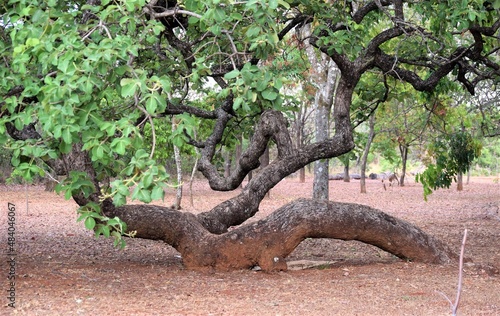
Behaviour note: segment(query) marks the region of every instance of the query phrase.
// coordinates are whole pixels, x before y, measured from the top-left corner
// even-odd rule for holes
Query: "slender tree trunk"
[[[235,161],[237,164],[240,160],[242,152],[242,135],[239,135],[238,138],[239,142],[236,146],[235,151]],[[242,188],[242,184],[241,185],[240,183],[239,188]]]
[[[190,203],[191,207],[194,207],[193,192],[192,186],[193,186],[194,179],[198,164],[199,158],[197,157],[193,166],[189,183],[189,191]]]
[[[344,176],[343,181],[346,182],[350,182],[349,167],[350,169],[350,162],[349,158],[346,158],[346,160],[344,164]]]
[[[224,155],[224,175],[226,178],[230,176],[231,172],[231,162],[232,164],[231,157],[231,153],[228,151],[226,151]]]
[[[304,167],[299,170],[299,182],[301,183],[305,183],[305,179],[306,171],[305,167]]]
[[[182,162],[179,148],[175,145],[173,145],[174,153],[174,157],[176,165],[177,179],[176,197],[175,200],[173,207],[174,209],[179,210],[181,209],[181,205],[183,192],[182,166]],[[177,127],[177,124],[173,122],[172,123],[172,128],[173,132]]]
[[[405,145],[400,144],[399,146],[402,160],[402,170],[399,181],[399,185],[402,187],[404,186],[404,182],[406,173],[407,162],[408,152],[408,145],[404,144]]]
[[[198,166],[199,159],[200,153],[198,148],[197,147],[193,147],[196,154],[196,159],[192,169],[191,175],[189,183],[189,193],[190,203],[191,207],[194,207],[193,193],[193,189],[192,188],[195,176]],[[194,136],[196,140],[196,134],[197,136],[196,130],[194,130]]]
[[[306,44],[306,52],[313,70],[313,79],[317,87],[314,104],[315,114],[315,141],[319,142],[327,140],[329,136],[331,106],[332,108],[335,88],[339,71],[335,64],[327,55],[322,53],[318,56],[316,52],[311,45]],[[329,199],[329,163],[328,159],[324,159],[314,162],[314,168],[313,193],[313,198],[327,200]],[[303,30],[306,38],[310,35],[310,26],[305,26]]]
[[[296,131],[296,148],[298,149],[302,147],[303,143],[304,122],[303,119],[302,110],[300,110],[299,112],[298,110],[298,115],[295,122]],[[299,182],[301,183],[305,183],[305,167],[304,167],[299,170]]]
[[[322,159],[314,163],[313,197],[316,199],[329,200],[329,178],[328,180],[329,172],[329,159]],[[315,130],[316,138],[315,136],[317,142],[326,140],[328,138],[329,120],[329,115],[330,109],[327,104],[323,104],[319,99],[314,102],[317,103],[316,112],[316,132]],[[321,98],[318,95],[317,93],[317,98]]]
[[[457,177],[457,191],[462,191],[463,189],[463,174],[462,172],[458,172]]]
[[[374,127],[375,125],[375,113],[372,113],[369,120],[369,133],[367,141],[361,158],[360,185],[360,192],[363,193],[367,193],[366,188],[366,169],[368,156],[372,142],[375,136],[375,131]]]

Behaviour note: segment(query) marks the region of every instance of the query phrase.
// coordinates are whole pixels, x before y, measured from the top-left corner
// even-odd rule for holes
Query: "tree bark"
[[[225,234],[217,235],[209,233],[200,223],[194,215],[159,206],[139,205],[126,205],[106,214],[108,216],[118,216],[127,223],[129,231],[136,231],[136,237],[163,241],[172,246],[181,253],[184,265],[191,269],[209,268],[219,270],[248,269],[258,265],[265,271],[287,270],[285,259],[305,238],[331,238],[345,240],[355,240],[373,245],[402,259],[430,263],[445,263],[458,258],[448,247],[411,224],[364,205],[307,199],[299,199],[282,207],[266,218],[254,223],[241,226]]]
[[[407,162],[409,146],[406,144],[400,144],[399,147],[401,155],[402,161],[402,170],[399,181],[399,185],[402,187],[404,186],[404,182],[406,173]]]
[[[306,48],[306,52],[312,68],[313,76],[313,80],[317,87],[314,103],[315,115],[315,141],[319,142],[327,140],[329,136],[330,124],[330,115],[336,83],[339,71],[335,64],[326,54],[321,53],[318,56],[312,45],[307,44]],[[325,200],[329,200],[329,163],[328,159],[315,160],[314,167],[313,194],[313,198]],[[303,28],[304,36],[308,37],[311,33],[309,25]]]
[[[295,129],[296,143],[296,147],[297,149],[302,147],[303,143],[304,133],[304,129],[305,119],[303,113],[302,114],[303,110],[302,108],[298,111],[297,112],[297,116],[295,120]],[[305,167],[302,167],[299,171],[299,182],[301,183],[305,183]]]
[[[463,174],[462,172],[458,172],[457,175],[457,191],[462,191],[463,189]]]
[[[174,209],[179,210],[181,209],[181,205],[183,193],[183,189],[182,168],[182,162],[179,148],[175,145],[173,145],[174,153],[174,157],[176,166],[177,180],[176,195],[175,200],[173,206]],[[177,127],[177,123],[174,121],[172,121],[172,132],[173,130],[174,132]]]
[[[347,156],[344,165],[344,174],[343,181],[346,182],[350,182],[349,167],[350,169],[350,160]]]

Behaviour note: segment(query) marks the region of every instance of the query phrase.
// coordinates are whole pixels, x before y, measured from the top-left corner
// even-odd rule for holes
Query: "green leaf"
[[[138,84],[136,80],[128,78],[123,78],[122,80],[121,78],[120,84],[122,88],[121,91],[121,96],[124,97],[129,97],[133,96],[136,92],[138,85],[140,85],[140,83]]]
[[[127,139],[119,138],[115,138],[110,145],[113,150],[120,155],[124,155],[126,151],[126,149],[127,145],[131,142]]]
[[[255,37],[256,36],[260,34],[262,29],[261,28],[260,26],[251,26],[247,31],[245,35],[249,38]]]
[[[102,234],[106,237],[110,237],[110,230],[108,226],[103,225],[102,228]]]
[[[160,186],[156,186],[152,191],[151,195],[151,199],[154,200],[163,200],[164,198],[165,193],[164,189]]]
[[[147,173],[143,178],[142,182],[145,188],[146,188],[150,187],[153,182],[154,178],[154,177],[151,173]]]
[[[63,130],[62,131],[62,135],[63,141],[67,144],[71,144],[72,142],[72,137],[71,132],[69,127],[68,127]]]
[[[234,101],[233,105],[233,109],[236,110],[238,110],[240,107],[243,101],[243,98],[241,97],[237,97]]]
[[[262,92],[262,97],[267,100],[272,101],[276,100],[277,96],[278,98],[278,93],[277,93],[274,91],[267,89]]]
[[[151,95],[147,98],[146,103],[146,111],[150,114],[155,114],[158,104],[157,99],[152,95]]]
[[[34,47],[40,44],[40,40],[37,38],[28,38],[26,42],[26,46],[30,47]]]
[[[90,216],[85,219],[85,227],[90,230],[93,230],[96,224],[95,219],[92,217]]]
[[[240,72],[240,71],[236,69],[234,70],[233,70],[229,72],[224,75],[224,78],[228,80],[231,79],[233,79],[239,76]]]

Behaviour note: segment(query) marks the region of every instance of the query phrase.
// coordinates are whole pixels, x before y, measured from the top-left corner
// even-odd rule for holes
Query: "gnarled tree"
[[[9,7],[2,7],[0,86],[0,142],[8,144],[14,153],[13,164],[26,178],[51,170],[69,176],[59,188],[76,201],[86,225],[100,234],[117,236],[118,231],[134,232],[136,237],[163,240],[181,253],[186,266],[237,269],[258,265],[267,270],[286,269],[285,257],[305,238],[334,238],[362,241],[377,246],[402,258],[441,263],[454,257],[447,247],[410,224],[365,206],[313,200],[298,200],[282,207],[267,218],[252,224],[241,225],[258,212],[260,202],[269,190],[285,177],[314,161],[340,156],[354,148],[350,118],[352,96],[364,73],[373,70],[409,83],[418,91],[431,92],[448,80],[457,80],[472,94],[478,82],[497,78],[500,73],[496,44],[500,23],[497,3],[484,7],[483,1],[464,1],[450,5],[442,1],[282,1],[201,1],[127,0],[49,1],[43,4],[28,0],[12,0]],[[286,68],[281,76],[271,75],[274,59],[287,57],[287,50],[303,48],[284,45],[286,38],[300,33],[294,31],[310,24],[312,31],[308,42],[334,61],[341,72],[333,106],[333,133],[331,138],[298,148],[293,146],[283,112],[280,90],[286,80]],[[259,158],[271,141],[277,146],[277,157],[245,186],[237,196],[195,216],[148,203],[163,197],[167,172],[154,161],[155,140],[148,147],[143,144],[143,129],[170,116],[177,116],[177,139],[200,149],[199,169],[208,180],[212,190],[236,190],[247,174],[259,166]],[[216,164],[220,147],[241,129],[252,127],[253,136],[229,177],[221,175]],[[142,205],[125,205],[129,195],[146,203]],[[194,133],[194,127],[201,127],[207,133]],[[126,222],[126,228],[115,216]]]

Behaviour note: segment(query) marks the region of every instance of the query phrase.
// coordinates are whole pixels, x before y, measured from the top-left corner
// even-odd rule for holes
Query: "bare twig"
[[[452,311],[452,316],[456,316],[457,315],[457,311],[459,304],[462,287],[463,271],[463,265],[465,246],[467,235],[467,229],[465,229],[464,232],[463,240],[461,245],[461,249],[459,261],[459,271],[458,280],[457,293],[456,298],[454,303],[443,293],[439,291],[436,292],[438,293],[444,297],[449,303]]]
[[[464,230],[464,235],[461,247],[460,257],[459,266],[459,274],[458,279],[457,294],[455,302],[453,306],[452,307],[452,315],[455,316],[457,311],[460,299],[461,291],[462,287],[463,267],[463,262],[464,256],[465,246],[467,235],[467,229]]]
[[[153,120],[153,119],[146,109],[139,105],[139,98],[137,94],[137,93],[134,95],[135,105],[139,110],[143,112],[146,118],[145,119],[149,120],[151,126],[152,136],[152,148],[150,154],[150,158],[153,158],[155,150],[156,142],[155,126]]]

